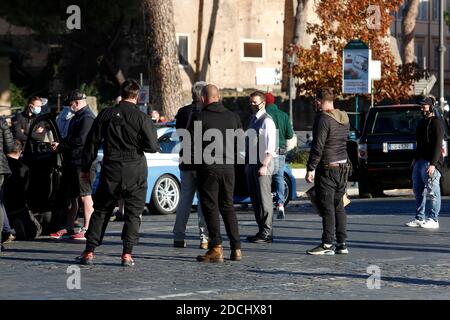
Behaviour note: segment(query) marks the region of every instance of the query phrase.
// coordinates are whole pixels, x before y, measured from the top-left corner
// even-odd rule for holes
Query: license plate
[[[415,144],[413,143],[401,143],[397,144],[388,144],[388,151],[401,150],[414,150],[415,148]]]

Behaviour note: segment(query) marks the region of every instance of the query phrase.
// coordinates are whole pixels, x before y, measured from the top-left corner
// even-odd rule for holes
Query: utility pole
[[[439,85],[440,95],[439,104],[441,109],[443,111],[445,98],[444,97],[444,73],[445,55],[446,47],[445,49],[444,36],[444,0],[439,0],[439,36],[440,40],[439,49],[440,56],[439,69]]]

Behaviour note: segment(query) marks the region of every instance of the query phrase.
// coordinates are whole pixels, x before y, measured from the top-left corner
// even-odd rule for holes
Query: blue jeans
[[[412,176],[413,184],[413,189],[416,200],[416,219],[423,221],[427,219],[432,219],[438,222],[438,218],[441,206],[441,200],[440,183],[441,173],[436,169],[432,177],[428,176],[427,170],[429,166],[429,162],[425,160],[420,160],[415,163]],[[427,194],[430,196],[431,208],[426,215],[426,206]]]
[[[174,240],[179,241],[185,240],[186,236],[186,229],[192,206],[192,202],[197,189],[197,175],[195,170],[180,170],[181,185],[180,196],[180,200],[176,212],[176,221],[173,230]],[[201,240],[208,240],[208,235],[207,226],[202,211],[201,206],[199,201],[197,209],[199,234]]]
[[[277,163],[276,170],[277,168],[276,174],[274,174],[275,184],[276,188],[276,192],[275,199],[276,205],[284,205],[285,198],[285,194],[284,173],[284,169],[286,156],[284,155],[278,155],[276,159]]]

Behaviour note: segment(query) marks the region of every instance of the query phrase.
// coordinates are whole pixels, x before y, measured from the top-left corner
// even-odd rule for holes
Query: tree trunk
[[[146,40],[148,48],[149,70],[149,80],[150,96],[151,102],[156,110],[161,110],[168,119],[173,119],[178,109],[183,105],[182,84],[179,68],[179,62],[177,45],[175,33],[174,22],[173,4],[172,0],[143,0],[144,11],[147,28]]]
[[[305,40],[307,23],[306,22],[306,14],[305,10],[307,6],[311,0],[297,0],[297,7],[295,19],[295,20],[294,43],[300,46],[304,47],[304,43],[303,41]]]
[[[402,51],[403,64],[412,63],[415,61],[414,35],[414,31],[419,9],[419,0],[405,0],[405,6],[403,10],[402,31],[402,42],[403,46]]]

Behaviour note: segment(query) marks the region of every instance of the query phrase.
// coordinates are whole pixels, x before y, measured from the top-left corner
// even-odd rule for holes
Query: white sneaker
[[[409,227],[422,227],[422,225],[426,223],[425,221],[414,219],[414,220],[407,223],[405,225]]]
[[[436,221],[432,219],[428,219],[426,222],[421,225],[422,228],[429,229],[438,229],[439,227],[439,223]]]

